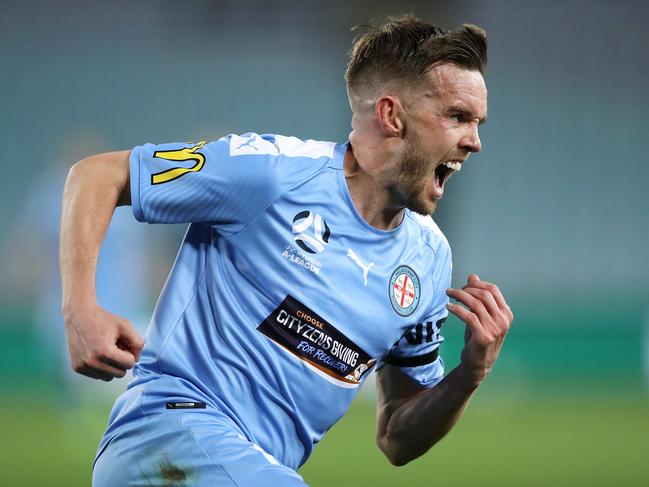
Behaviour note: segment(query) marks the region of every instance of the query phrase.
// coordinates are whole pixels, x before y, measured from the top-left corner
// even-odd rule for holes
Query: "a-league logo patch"
[[[301,211],[293,217],[292,227],[292,231],[295,236],[294,239],[297,245],[304,251],[313,254],[322,252],[329,241],[331,233],[330,229],[325,220],[318,214],[313,213],[309,211]]]
[[[403,317],[411,315],[416,309],[418,305],[420,297],[420,282],[416,273],[409,266],[401,265],[393,272],[389,282],[389,296],[392,306],[396,313]]]

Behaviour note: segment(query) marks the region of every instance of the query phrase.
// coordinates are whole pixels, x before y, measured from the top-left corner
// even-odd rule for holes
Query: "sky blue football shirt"
[[[131,191],[133,211],[138,220],[153,223],[190,223],[175,263],[158,302],[146,338],[146,344],[129,388],[113,407],[104,444],[126,423],[141,416],[164,411],[166,403],[199,401],[227,416],[243,435],[284,464],[295,469],[305,462],[313,447],[346,410],[370,371],[387,363],[398,367],[419,386],[432,387],[443,377],[443,362],[437,351],[442,339],[438,331],[447,315],[445,290],[451,285],[451,255],[447,241],[432,219],[407,211],[401,225],[387,232],[368,225],[354,209],[343,173],[343,158],[348,145],[250,133],[197,144],[178,143],[136,146],[131,155]]]

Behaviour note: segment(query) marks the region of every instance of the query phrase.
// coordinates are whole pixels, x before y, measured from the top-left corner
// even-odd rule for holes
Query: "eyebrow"
[[[474,119],[473,113],[471,111],[459,106],[453,106],[449,108],[449,112],[458,112],[470,119]],[[479,118],[478,121],[478,125],[480,126],[487,122],[487,118],[486,114],[485,117]]]

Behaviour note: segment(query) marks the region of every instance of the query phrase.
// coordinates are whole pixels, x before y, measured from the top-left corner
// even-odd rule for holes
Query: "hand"
[[[490,371],[498,356],[503,342],[513,320],[513,315],[497,286],[485,281],[481,281],[476,274],[472,274],[468,277],[467,284],[461,289],[447,289],[448,295],[466,306],[466,308],[458,304],[449,303],[447,307],[449,311],[466,323],[465,336],[465,346],[461,355],[461,365],[470,385],[477,387]]]
[[[77,372],[88,377],[109,381],[116,377],[123,377],[128,369],[132,368],[139,359],[144,343],[142,338],[127,320],[108,312],[97,305],[82,309],[77,309],[73,312],[64,312],[64,319],[68,337],[68,344],[72,367]]]

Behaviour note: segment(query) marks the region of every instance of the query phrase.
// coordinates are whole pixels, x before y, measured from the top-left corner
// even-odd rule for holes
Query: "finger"
[[[471,285],[476,282],[479,282],[480,280],[479,276],[477,274],[473,273],[469,275],[467,279],[467,284]]]
[[[494,284],[486,281],[478,281],[474,283],[473,282],[472,286],[480,289],[483,289],[491,293],[495,300],[498,306],[501,310],[509,312],[511,315],[511,311],[498,287]]]
[[[135,364],[135,356],[129,351],[125,351],[119,348],[115,345],[114,349],[109,351],[109,353],[102,355],[98,357],[101,363],[113,368],[125,371],[132,368]]]
[[[130,323],[124,322],[120,328],[120,336],[118,342],[118,344],[122,350],[126,350],[132,353],[135,358],[135,361],[139,361],[141,352],[144,346],[145,341]]]
[[[100,373],[105,375],[111,378],[119,378],[124,377],[128,369],[121,366],[115,361],[110,357],[102,357],[92,361],[89,365],[91,366]]]
[[[453,303],[448,303],[447,308],[450,312],[456,316],[465,323],[472,334],[480,333],[480,321],[477,315],[473,312],[467,309],[460,305]]]
[[[463,290],[473,296],[477,299],[481,301],[492,318],[495,318],[501,315],[501,311],[497,304],[493,295],[489,291],[482,289],[468,286],[464,286]]]
[[[485,317],[490,316],[484,305],[481,301],[462,289],[457,289],[449,288],[446,294],[465,305],[470,310],[477,315]]]
[[[87,365],[75,370],[79,373],[90,378],[100,380],[106,381],[110,381],[116,377],[124,377],[121,371],[117,370],[113,371],[116,373],[110,373],[99,368]]]
[[[127,370],[117,367],[108,364],[102,363],[101,368],[102,373],[108,378],[102,378],[102,380],[107,380],[109,381],[115,378],[123,378],[126,374]]]

